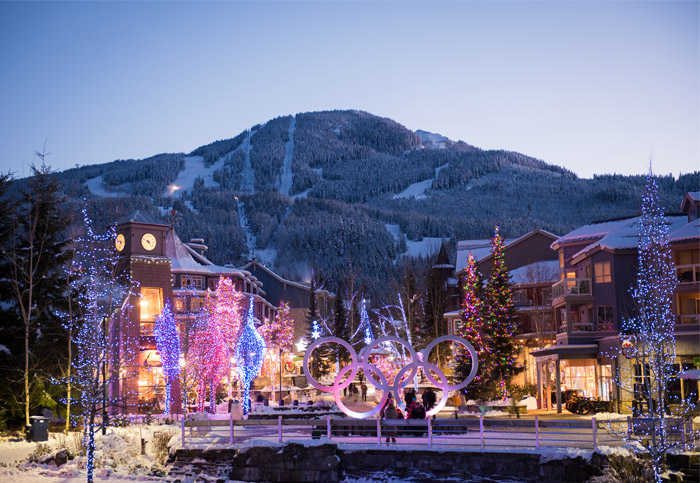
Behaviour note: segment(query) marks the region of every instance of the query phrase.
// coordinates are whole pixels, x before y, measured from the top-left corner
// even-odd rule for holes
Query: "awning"
[[[535,350],[530,352],[531,356],[535,357],[537,361],[550,360],[586,359],[596,359],[599,355],[599,348],[597,344],[582,344],[578,345],[555,345],[542,349]]]

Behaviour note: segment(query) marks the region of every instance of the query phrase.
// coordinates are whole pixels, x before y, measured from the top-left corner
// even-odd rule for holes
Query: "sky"
[[[486,149],[510,149],[564,167],[585,178],[604,173],[644,174],[651,158],[655,173],[676,175],[700,170],[700,2],[566,1],[526,2],[415,1],[283,2],[0,2],[0,171],[26,177],[35,151],[48,151],[47,164],[58,170],[131,158],[139,159],[163,152],[189,152],[214,140],[230,138],[258,123],[288,114],[333,109],[356,109],[392,119],[413,130],[427,130]]]

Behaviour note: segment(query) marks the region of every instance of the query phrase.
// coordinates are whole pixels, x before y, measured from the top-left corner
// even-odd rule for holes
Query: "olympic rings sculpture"
[[[391,392],[399,408],[405,411],[405,403],[400,396],[403,387],[408,386],[417,372],[419,367],[423,368],[424,373],[431,384],[442,390],[442,395],[437,405],[425,413],[428,418],[440,411],[446,404],[449,392],[462,389],[473,381],[478,369],[478,357],[473,347],[466,339],[453,335],[447,335],[435,339],[424,350],[417,352],[406,340],[393,336],[386,336],[375,340],[360,351],[359,356],[351,345],[346,341],[336,337],[319,338],[309,345],[305,353],[303,362],[307,380],[311,386],[323,392],[332,392],[337,406],[347,415],[358,419],[371,417],[381,411]],[[450,341],[463,345],[469,353],[472,361],[470,373],[465,380],[458,384],[449,384],[445,375],[437,365],[428,362],[431,351],[440,343]],[[344,347],[350,355],[352,362],[338,372],[332,386],[325,386],[316,381],[311,374],[308,363],[313,350],[321,345],[335,343]],[[340,392],[351,384],[360,368],[362,368],[366,377],[366,381],[382,391],[382,399],[376,407],[366,412],[356,412],[346,407],[340,397]],[[372,350],[388,342],[394,342],[404,346],[411,359],[410,363],[401,368],[392,381],[388,381],[380,369],[369,361]],[[343,378],[348,372],[352,372],[344,381]],[[431,374],[436,373],[440,382]],[[409,375],[404,377],[409,370]]]

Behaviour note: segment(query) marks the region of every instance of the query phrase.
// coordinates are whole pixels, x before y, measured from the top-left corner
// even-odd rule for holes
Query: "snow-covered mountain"
[[[306,274],[311,267],[328,279],[352,269],[369,285],[381,285],[385,275],[393,270],[395,260],[402,255],[428,254],[439,247],[439,238],[462,239],[489,237],[497,223],[505,236],[516,237],[537,228],[560,234],[593,220],[637,213],[643,187],[643,176],[598,176],[591,180],[581,179],[565,169],[518,153],[498,150],[488,151],[426,131],[412,131],[394,121],[359,111],[327,111],[278,117],[229,139],[212,142],[187,154],[163,154],[140,160],[123,160],[73,169],[58,174],[70,196],[88,198],[97,218],[107,225],[116,215],[138,208],[163,217],[171,217],[180,236],[205,238],[213,262],[238,264],[254,256],[271,265],[283,275],[294,277]],[[685,192],[697,190],[697,174],[660,179],[662,201],[673,212]]]

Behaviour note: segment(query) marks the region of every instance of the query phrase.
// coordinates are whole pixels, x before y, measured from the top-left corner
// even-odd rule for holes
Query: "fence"
[[[343,444],[377,444],[415,445],[478,449],[493,448],[514,448],[573,447],[595,449],[598,445],[619,446],[626,443],[620,433],[608,431],[608,424],[604,422],[580,420],[565,420],[517,419],[511,420],[475,418],[469,419],[431,419],[417,420],[345,419],[328,416],[323,419],[296,419],[279,416],[275,419],[253,420],[219,420],[181,421],[183,447],[201,444],[228,444],[241,443],[256,439],[279,442],[290,440],[318,439],[323,436]],[[675,437],[682,438],[682,446],[693,445],[692,425],[688,434],[686,426],[681,425],[681,431]],[[644,420],[630,419],[620,424],[629,424],[632,431],[638,430]]]

